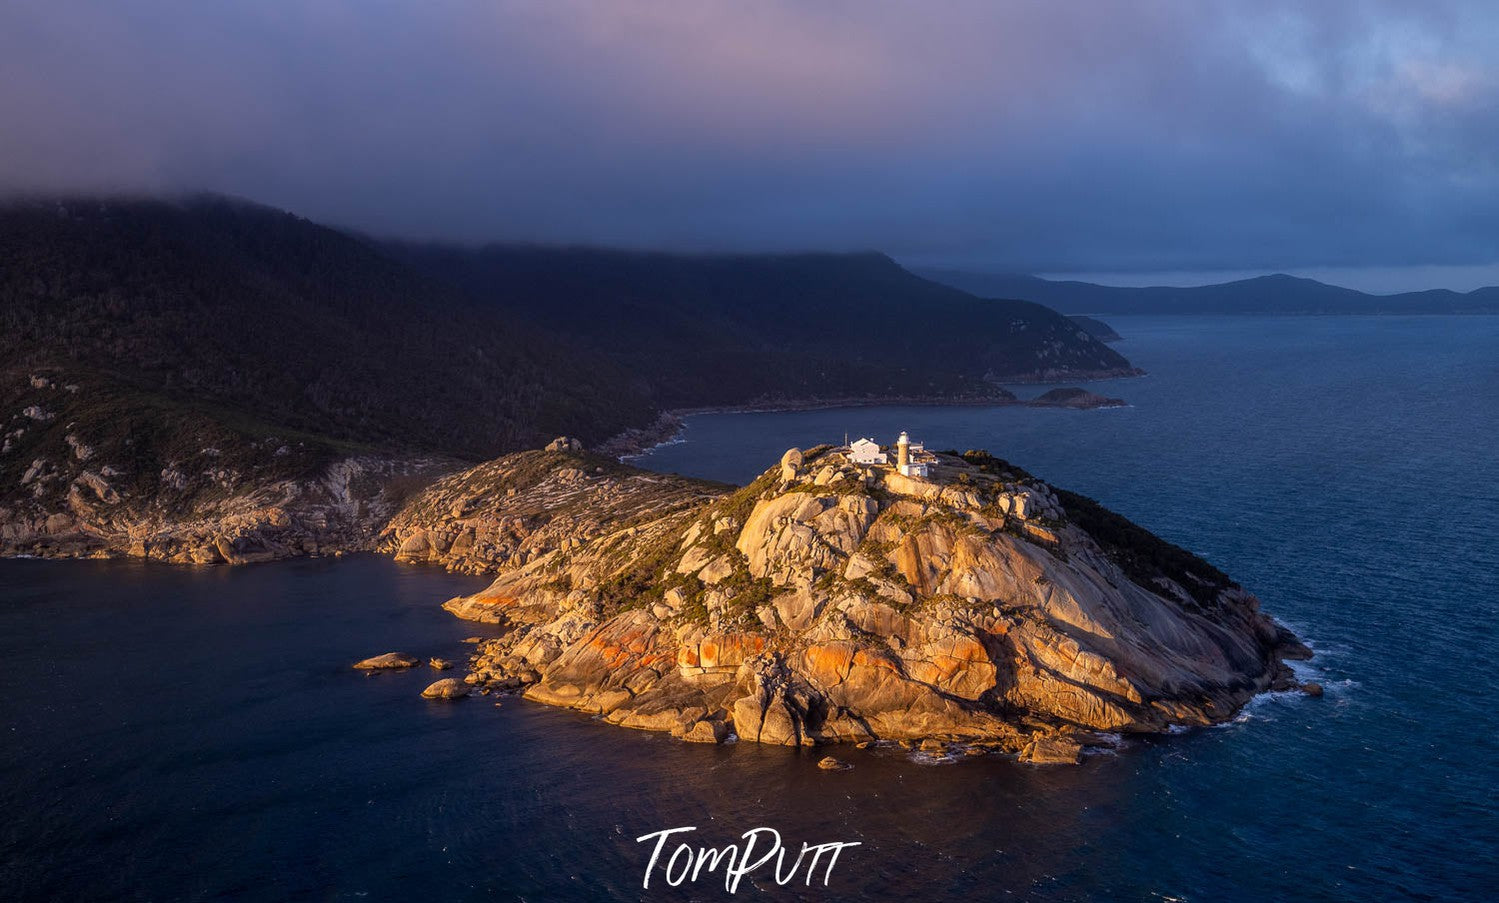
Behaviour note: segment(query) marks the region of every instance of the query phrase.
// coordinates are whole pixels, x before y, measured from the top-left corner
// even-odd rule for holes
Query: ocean
[[[737,482],[749,480],[789,447],[907,431],[933,449],[985,448],[1056,484],[1091,496],[1225,569],[1318,652],[1302,674],[1326,685],[1324,698],[1267,694],[1223,727],[1139,740],[1073,768],[1025,766],[997,756],[936,764],[901,750],[839,750],[852,771],[819,771],[818,753],[738,744],[710,748],[604,725],[576,713],[490,696],[443,704],[417,697],[434,672],[363,676],[350,663],[392,649],[461,660],[465,637],[492,632],[442,612],[440,602],[486,582],[367,555],[209,570],[126,562],[0,561],[0,900],[380,900],[416,895],[448,900],[1001,899],[1050,901],[1487,900],[1499,895],[1499,676],[1499,317],[1115,317],[1121,351],[1150,376],[1088,386],[1131,406],[1095,411],[960,407],[884,407],[692,416],[680,438],[638,459],[641,466]],[[659,866],[643,889],[652,844],[635,838],[681,826],[690,845],[722,847],[754,828],[775,828],[794,854],[803,843],[850,842],[832,869],[779,886],[767,868],[749,874],[731,896],[716,873],[673,889]]]

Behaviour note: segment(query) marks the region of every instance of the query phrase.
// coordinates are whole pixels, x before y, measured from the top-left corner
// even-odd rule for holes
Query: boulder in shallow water
[[[682,734],[682,739],[689,742],[694,742],[718,744],[724,742],[728,735],[728,728],[724,722],[716,720],[700,720]]]
[[[448,670],[453,667],[452,663],[445,659],[434,657],[429,660],[428,665],[435,670]]]
[[[1300,690],[1306,695],[1310,697],[1320,697],[1324,695],[1324,688],[1320,683],[1314,682],[1306,682],[1301,685]]]
[[[1021,760],[1035,764],[1078,764],[1081,759],[1081,745],[1071,738],[1063,737],[1040,737],[1025,748],[1020,757]]]
[[[454,678],[446,678],[433,683],[423,690],[422,696],[431,699],[455,699],[467,697],[470,692],[470,688],[464,681]]]
[[[827,756],[818,761],[818,768],[825,770],[849,770],[854,766],[831,756]]]
[[[363,660],[355,664],[354,668],[362,670],[374,670],[401,669],[413,667],[419,663],[419,658],[408,654],[395,652],[390,652]]]

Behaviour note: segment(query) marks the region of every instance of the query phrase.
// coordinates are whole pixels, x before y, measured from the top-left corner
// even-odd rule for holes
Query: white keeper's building
[[[882,465],[888,463],[888,456],[881,450],[879,444],[868,438],[860,438],[849,445],[849,455],[850,461],[856,464],[877,464]]]

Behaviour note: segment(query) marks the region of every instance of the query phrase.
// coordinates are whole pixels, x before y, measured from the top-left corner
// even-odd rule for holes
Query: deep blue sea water
[[[929,766],[895,753],[840,752],[857,766],[844,774],[817,771],[814,755],[746,744],[704,749],[515,700],[436,703],[417,698],[432,672],[363,677],[348,663],[390,649],[459,658],[462,637],[486,631],[441,612],[438,603],[484,582],[371,557],[201,570],[118,562],[0,561],[0,899],[696,899],[733,899],[707,880],[686,891],[639,887],[649,850],[636,835],[694,824],[701,843],[726,844],[751,827],[774,826],[791,843],[854,840],[823,888],[747,879],[736,896],[773,899],[1258,900],[1488,900],[1499,896],[1499,638],[1499,317],[1114,318],[1122,352],[1151,375],[1102,386],[1133,406],[1096,412],[962,408],[875,408],[692,417],[682,440],[646,456],[645,466],[742,482],[791,446],[908,430],[934,448],[986,448],[1055,483],[1091,495],[1225,569],[1319,651],[1307,674],[1327,684],[1327,697],[1263,696],[1234,725],[1142,742],[1071,768],[1036,768],[997,758]]]

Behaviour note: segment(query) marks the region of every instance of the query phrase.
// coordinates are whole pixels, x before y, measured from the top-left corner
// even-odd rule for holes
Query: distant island
[[[1499,312],[1499,287],[1487,287],[1464,293],[1442,290],[1374,295],[1309,279],[1277,274],[1212,285],[1189,287],[1116,287],[1076,281],[1057,281],[1024,274],[988,273],[921,268],[920,275],[983,297],[1029,299],[1068,314],[1461,314]]]
[[[438,680],[428,695],[520,693],[530,700],[591,712],[611,723],[713,744],[730,738],[776,745],[899,742],[939,756],[995,750],[1039,762],[1076,762],[1085,747],[1117,744],[1117,735],[1223,722],[1256,693],[1298,685],[1284,659],[1310,655],[1296,638],[1260,611],[1256,599],[1209,564],[1085,498],[1053,487],[982,451],[931,453],[903,437],[891,447],[863,439],[845,448],[792,449],[749,486],[735,488],[629,468],[560,438],[545,451],[520,452],[444,478],[406,503],[381,535],[381,547],[407,561],[438,563],[456,571],[498,575],[489,589],[446,603],[460,617],[504,625],[503,636],[478,642],[467,677]],[[398,654],[391,661],[404,668],[420,657]]]
[[[1025,403],[1034,407],[1059,407],[1083,410],[1103,408],[1124,407],[1128,405],[1123,399],[1107,397],[1079,388],[1068,387],[1050,390]]]

